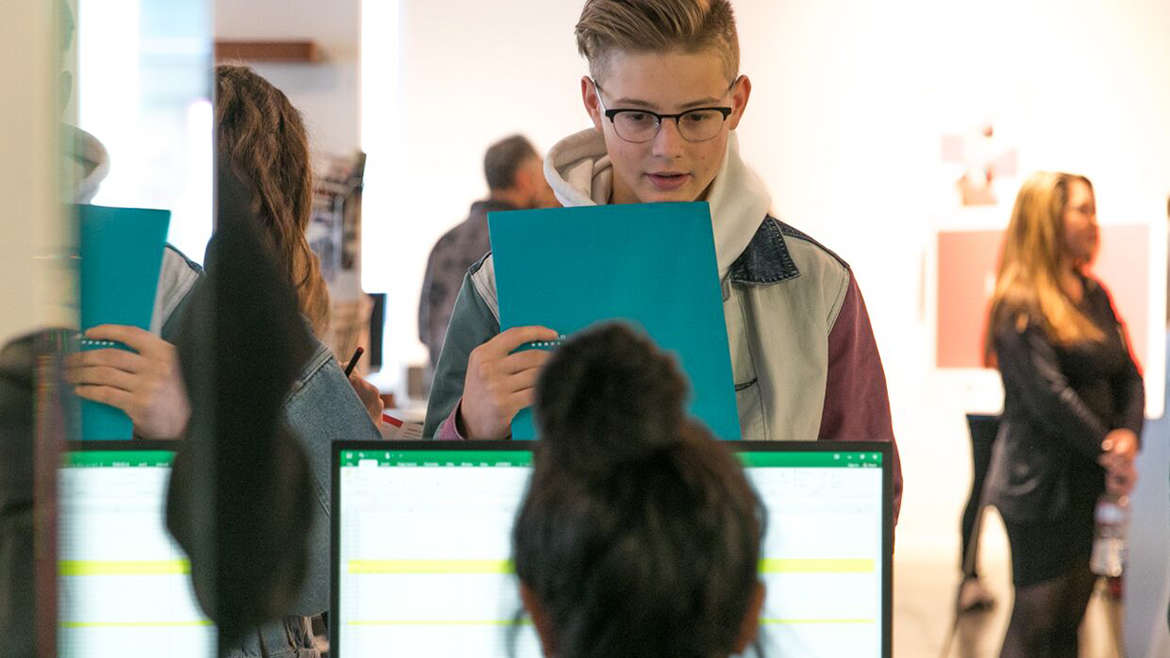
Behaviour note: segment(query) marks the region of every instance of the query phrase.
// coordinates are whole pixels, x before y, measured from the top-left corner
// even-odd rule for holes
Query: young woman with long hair
[[[307,617],[327,610],[329,589],[329,508],[331,443],[337,440],[377,440],[382,405],[375,388],[355,376],[347,379],[338,362],[320,339],[328,325],[329,303],[327,290],[305,236],[311,215],[312,179],[307,135],[300,115],[281,91],[247,68],[221,65],[215,69],[215,121],[219,166],[227,166],[250,194],[253,206],[243,219],[260,222],[263,230],[257,231],[295,291],[298,309],[318,341],[284,401],[284,421],[306,451],[316,493],[313,523],[302,530],[310,535],[307,574],[296,604],[283,620],[261,629],[247,640],[254,645],[235,647],[224,654],[232,656],[273,655],[317,656]],[[191,413],[174,343],[180,339],[182,312],[203,271],[168,244],[164,255],[155,307],[155,334],[133,327],[105,325],[87,331],[88,338],[121,341],[135,352],[111,348],[74,354],[68,375],[81,396],[120,408],[132,418],[137,437],[170,439],[183,437]]]
[[[301,312],[309,321],[316,336],[323,337],[329,323],[329,295],[315,254],[311,251],[306,236],[311,216],[313,188],[308,138],[300,114],[283,93],[250,69],[242,66],[221,65],[216,68],[215,123],[218,143],[238,176],[253,185],[255,213],[262,223],[280,264],[285,271],[297,294]]]
[[[1001,655],[1009,658],[1077,655],[1077,631],[1096,579],[1089,566],[1093,538],[1095,502],[1104,491],[1123,497],[1132,490],[1137,475],[1133,465],[1143,421],[1144,399],[1143,382],[1128,345],[1125,329],[1104,286],[1087,271],[1100,246],[1093,186],[1086,177],[1064,173],[1039,172],[1026,180],[1018,194],[1005,238],[990,310],[987,349],[995,358],[1005,389],[1004,411],[987,482],[989,502],[996,505],[1005,522],[1011,550],[1015,602]]]

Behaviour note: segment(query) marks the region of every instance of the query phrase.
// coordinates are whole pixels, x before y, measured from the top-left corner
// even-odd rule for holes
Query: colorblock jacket
[[[894,441],[884,372],[860,288],[847,263],[816,241],[769,214],[770,200],[762,183],[740,159],[733,135],[723,164],[707,197],[711,209],[742,438],[761,440],[819,440]],[[490,253],[468,271],[456,303],[443,351],[437,365],[423,435],[443,439],[462,439],[456,421],[470,351],[500,332],[493,262]],[[613,174],[600,135],[588,129],[556,144],[546,160],[545,176],[565,206],[608,202]],[[895,444],[894,457],[895,515],[901,500],[902,477]]]

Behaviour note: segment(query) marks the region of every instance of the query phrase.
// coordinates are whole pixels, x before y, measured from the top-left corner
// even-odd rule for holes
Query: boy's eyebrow
[[[653,103],[642,100],[630,98],[619,98],[612,104],[616,107],[626,107],[631,106],[642,107],[652,110],[656,110],[660,107]],[[679,106],[680,109],[685,110],[697,107],[709,107],[718,103],[721,99],[714,97],[708,97],[685,103]]]
[[[682,104],[680,108],[685,110],[696,107],[709,107],[718,103],[722,99],[714,97],[708,97]]]

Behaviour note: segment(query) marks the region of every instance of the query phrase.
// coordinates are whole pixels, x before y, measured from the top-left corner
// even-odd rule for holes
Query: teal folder
[[[705,202],[597,206],[489,213],[488,217],[502,330],[518,326],[543,325],[567,336],[602,320],[625,320],[646,332],[660,347],[674,354],[691,384],[690,414],[704,422],[721,440],[741,438],[709,207]],[[530,409],[520,412],[511,424],[513,439],[534,439],[536,434]]]
[[[170,211],[79,205],[77,211],[80,232],[80,318],[82,331],[101,324],[120,324],[149,329],[170,216]],[[124,412],[107,405],[81,400],[81,439],[126,440],[132,438],[132,422]],[[82,340],[81,350],[99,349],[105,346]]]

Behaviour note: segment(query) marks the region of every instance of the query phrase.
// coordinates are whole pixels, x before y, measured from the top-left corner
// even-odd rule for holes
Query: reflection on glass
[[[205,0],[78,0],[78,126],[101,141],[109,155],[109,172],[92,200],[95,204],[166,209],[173,213],[168,240],[194,260],[200,260],[211,229],[211,157],[212,112],[210,100],[211,43],[209,3]]]
[[[197,261],[201,260],[212,226],[211,0],[64,0],[75,17],[76,65],[71,103],[64,108],[63,121],[78,126],[65,129],[61,177],[65,200],[115,207],[157,209],[171,213],[167,240]],[[57,656],[214,656],[216,630],[199,609],[192,590],[189,562],[167,531],[164,517],[171,456],[169,449],[143,451],[143,443],[117,444],[96,441],[54,460],[52,469],[57,473],[56,618]],[[113,253],[128,260],[133,240],[122,237]],[[80,251],[92,266],[95,248]],[[75,426],[70,438],[80,438]]]
[[[189,560],[165,529],[165,499],[174,453],[167,450],[142,450],[136,441],[129,449],[76,450],[67,453],[58,480],[59,528],[59,585],[61,596],[58,655],[66,657],[126,656],[158,656],[164,647],[171,658],[200,658],[215,653],[215,629],[198,608],[191,585]]]

